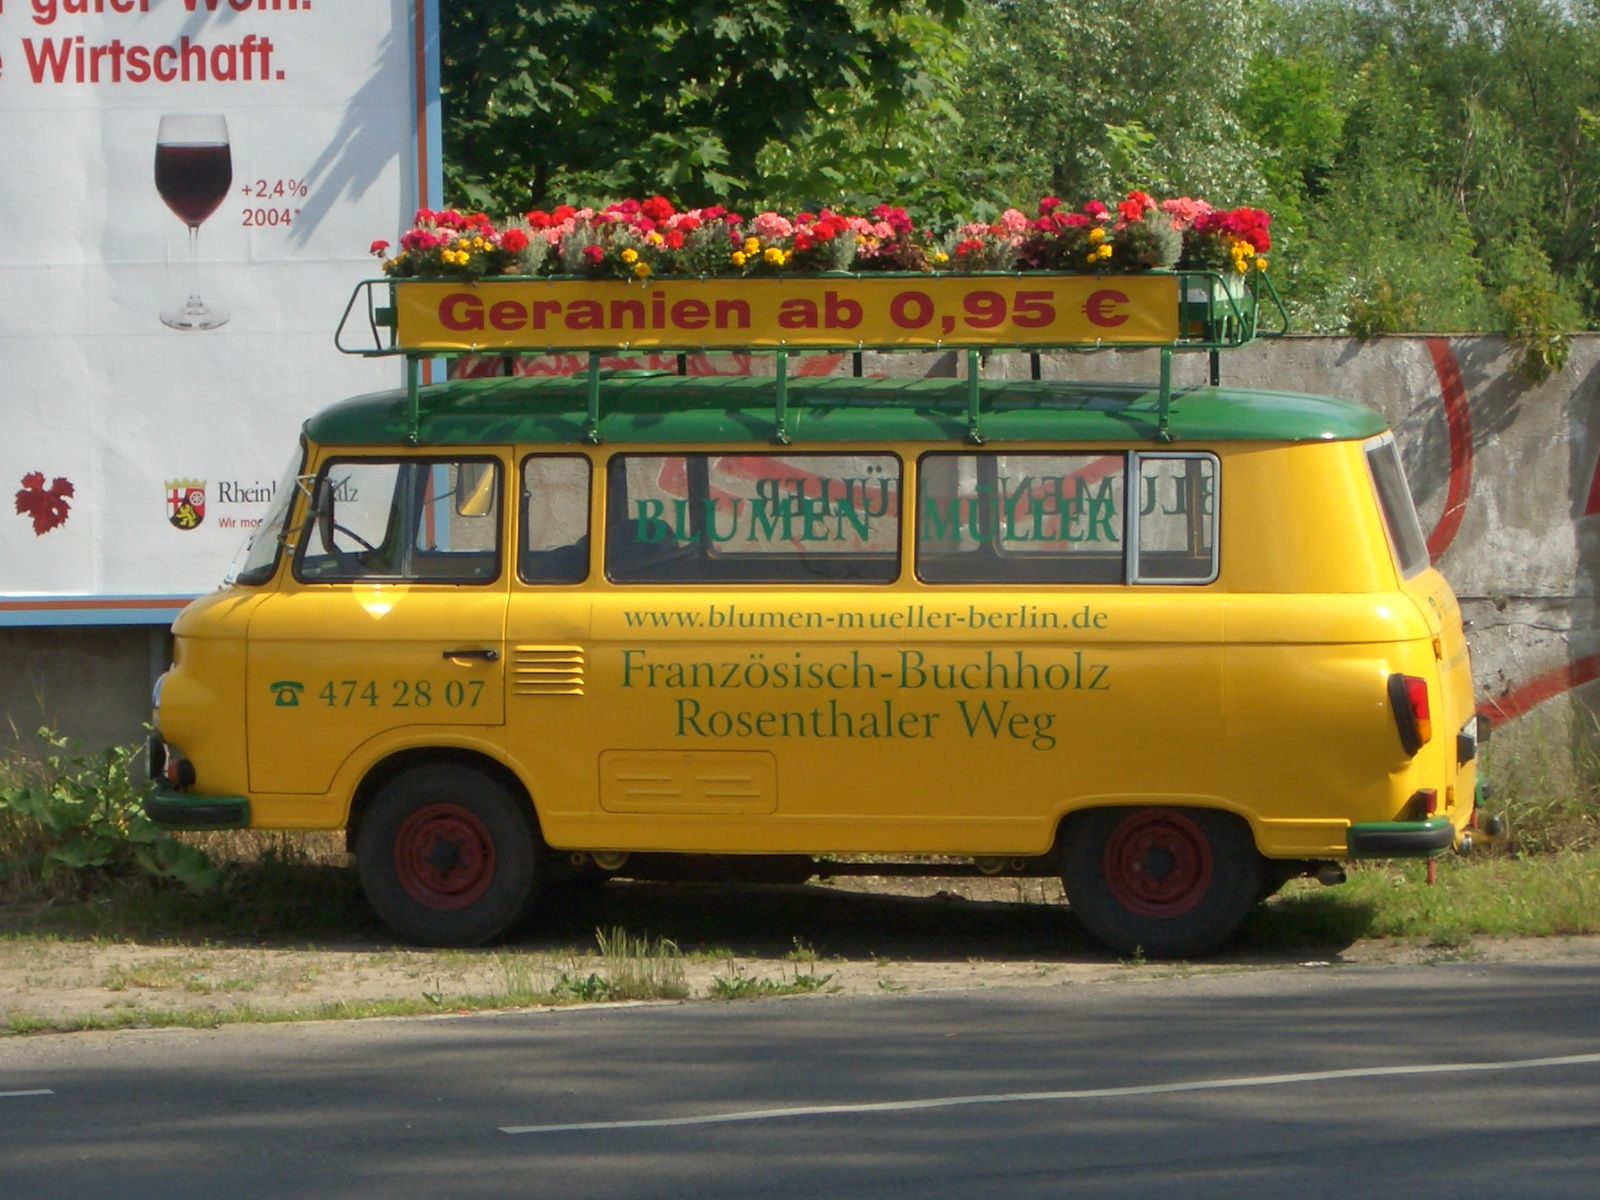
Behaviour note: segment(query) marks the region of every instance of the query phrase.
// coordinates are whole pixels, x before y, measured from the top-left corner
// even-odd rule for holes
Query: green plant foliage
[[[761,192],[758,159],[765,147],[805,140],[827,103],[843,104],[864,120],[894,109],[922,73],[910,30],[894,19],[905,8],[952,24],[964,13],[965,0],[916,5],[895,0],[822,0],[802,6],[767,0],[712,6],[696,0],[529,3],[524,0],[476,0],[441,6],[442,81],[449,194],[474,206],[513,212],[563,201],[663,192],[684,203],[741,202]]]
[[[52,730],[42,729],[38,737],[52,749],[40,762],[12,759],[0,764],[0,888],[20,898],[75,897],[91,892],[111,881],[131,877],[177,885],[193,893],[215,888],[222,875],[205,854],[157,828],[142,812],[146,787],[135,785],[132,770],[136,749],[115,746],[96,754],[86,753]]]
[[[1517,371],[1527,381],[1538,385],[1565,366],[1572,343],[1568,332],[1581,321],[1581,311],[1556,278],[1542,249],[1524,239],[1515,239],[1502,247],[1494,260],[1502,285],[1493,299],[1504,331],[1518,354]]]

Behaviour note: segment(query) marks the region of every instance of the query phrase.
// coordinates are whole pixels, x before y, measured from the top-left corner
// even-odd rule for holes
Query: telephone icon
[[[301,682],[289,680],[274,681],[269,686],[275,695],[274,707],[298,707],[300,703],[300,693],[304,691],[304,686]]]

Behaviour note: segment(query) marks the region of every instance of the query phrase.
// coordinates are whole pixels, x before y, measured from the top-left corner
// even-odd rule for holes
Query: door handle
[[[443,651],[442,657],[447,660],[460,659],[475,659],[487,662],[497,662],[500,656],[498,651],[494,649],[460,649]]]

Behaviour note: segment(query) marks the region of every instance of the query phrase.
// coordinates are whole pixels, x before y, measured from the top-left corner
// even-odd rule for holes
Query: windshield
[[[224,586],[235,583],[251,585],[266,582],[275,572],[287,518],[295,498],[301,465],[304,460],[304,447],[297,450],[286,470],[275,486],[266,511],[236,555],[224,580]]]

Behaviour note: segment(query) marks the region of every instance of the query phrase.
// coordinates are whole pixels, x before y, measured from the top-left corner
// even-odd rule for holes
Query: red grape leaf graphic
[[[64,477],[56,477],[47,490],[44,485],[44,476],[42,472],[35,471],[22,476],[22,489],[15,494],[15,512],[31,518],[35,535],[40,536],[60,526],[67,520],[70,510],[68,499],[76,494],[73,484]]]

